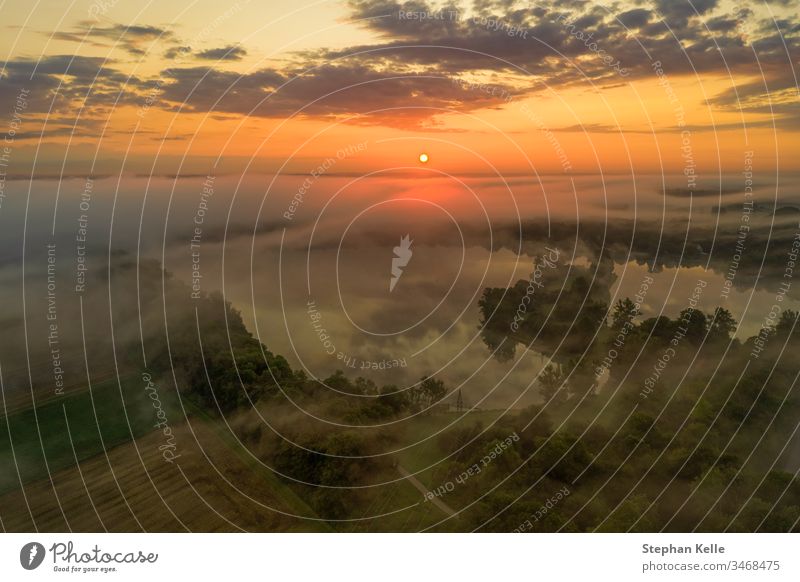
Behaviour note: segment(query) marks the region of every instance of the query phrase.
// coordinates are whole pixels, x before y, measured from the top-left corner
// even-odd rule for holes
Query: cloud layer
[[[467,7],[455,4],[435,5],[423,1],[351,0],[349,4],[352,20],[372,34],[376,42],[335,50],[321,49],[289,55],[289,65],[263,67],[241,73],[222,67],[225,61],[235,63],[249,54],[245,47],[234,45],[201,49],[186,45],[170,30],[156,26],[92,25],[84,21],[69,30],[52,33],[59,40],[122,48],[129,55],[143,57],[154,51],[154,43],[166,43],[165,58],[175,60],[155,78],[141,79],[124,73],[125,63],[88,57],[48,56],[40,60],[20,59],[6,61],[0,74],[0,106],[7,110],[22,87],[32,89],[31,111],[42,114],[65,113],[81,106],[89,108],[85,118],[97,117],[116,104],[142,104],[155,87],[158,93],[157,107],[186,112],[216,112],[277,118],[292,115],[321,118],[357,116],[359,122],[397,127],[434,128],[434,117],[448,111],[463,112],[503,105],[510,95],[524,96],[548,89],[591,83],[597,87],[653,77],[652,65],[656,60],[671,77],[712,74],[731,75],[739,85],[709,98],[706,105],[720,110],[774,114],[782,126],[799,127],[798,99],[784,98],[797,90],[792,61],[797,59],[800,25],[785,19],[760,20],[748,6],[727,10],[715,0],[658,0],[611,8],[580,0],[524,5],[502,0],[478,0]],[[475,79],[486,80],[499,90],[475,90]],[[799,3],[788,1],[777,4],[796,8]],[[216,61],[199,67],[196,60]],[[741,77],[759,77],[741,83]]]

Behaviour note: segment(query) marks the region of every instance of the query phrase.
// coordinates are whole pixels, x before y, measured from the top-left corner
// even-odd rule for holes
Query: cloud
[[[150,25],[126,25],[113,23],[107,26],[97,26],[91,21],[80,21],[73,30],[52,32],[52,39],[78,43],[89,44],[96,46],[111,47],[115,45],[131,54],[139,56],[144,55],[148,46],[152,43],[159,40],[170,40],[173,35],[169,30]]]
[[[74,117],[76,108],[97,107],[101,109],[110,106],[116,101],[126,103],[131,94],[127,90],[141,83],[137,77],[126,75],[109,66],[114,63],[101,58],[64,55],[56,55],[41,58],[37,61],[30,59],[20,59],[6,62],[0,72],[0,110],[9,111],[22,90],[29,92],[26,114],[64,115]],[[97,115],[102,111],[96,110],[92,114]]]
[[[625,26],[628,28],[640,28],[648,23],[652,15],[652,11],[642,8],[637,8],[622,13],[617,16],[618,20]]]
[[[754,123],[748,121],[748,127],[759,123],[768,127],[776,126],[786,129],[800,129],[800,104],[797,100],[797,86],[793,78],[773,71],[766,73],[765,77],[761,80],[743,84],[730,88],[707,100],[705,104],[724,111],[769,115],[770,119]]]
[[[180,57],[184,57],[191,54],[192,50],[190,46],[176,45],[166,50],[163,55],[165,59],[173,60]]]
[[[218,61],[239,61],[247,54],[245,47],[231,45],[194,52],[166,29],[153,26],[127,26],[116,24],[93,27],[85,23],[57,37],[74,41],[119,42],[131,54],[139,54],[161,37],[170,43],[163,56],[174,63],[150,80],[131,79],[114,68],[119,64],[81,57],[48,57],[39,61],[10,61],[0,82],[0,104],[9,102],[28,73],[36,72],[38,111],[48,111],[53,98],[57,107],[75,107],[84,95],[88,103],[108,106],[116,101],[141,103],[145,92],[157,85],[160,93],[157,106],[188,112],[283,117],[294,114],[325,119],[357,116],[356,123],[434,130],[441,112],[470,112],[484,107],[502,107],[508,95],[522,98],[543,90],[592,83],[598,88],[641,79],[653,80],[652,61],[657,58],[670,78],[710,74],[751,76],[755,70],[763,73],[766,83],[747,83],[711,96],[705,104],[729,111],[753,113],[777,113],[788,128],[800,125],[796,103],[773,103],[769,97],[794,86],[790,59],[797,55],[799,27],[788,20],[778,18],[768,26],[749,12],[745,17],[754,24],[751,38],[745,39],[739,26],[744,13],[714,0],[642,0],[634,6],[613,4],[606,7],[580,0],[531,6],[498,0],[476,0],[468,9],[454,3],[432,4],[422,0],[351,0],[348,5],[353,21],[370,32],[374,42],[345,48],[308,50],[289,54],[285,64],[243,73],[206,66],[184,66],[182,57]],[[479,77],[502,87],[503,93],[494,94],[463,84]],[[631,74],[624,78],[590,47],[596,46]]]
[[[235,45],[231,45],[225,47],[210,49],[196,53],[196,57],[199,59],[208,60],[221,60],[238,61],[247,55],[247,51],[242,47]]]
[[[655,0],[655,7],[671,27],[677,27],[681,28],[685,27],[690,18],[704,14],[716,7],[718,0]]]
[[[267,68],[247,75],[205,67],[165,69],[162,77],[168,81],[162,86],[162,98],[177,104],[185,110],[200,112],[229,112],[267,117],[281,117],[296,115],[329,118],[349,116],[359,116],[354,122],[362,124],[376,124],[400,127],[420,126],[434,115],[449,111],[462,111],[502,104],[509,91],[499,86],[494,94],[456,83],[442,74],[422,75],[408,71],[387,73],[377,71],[364,64],[350,62],[336,65],[325,64],[306,71],[298,70],[283,72]]]
[[[620,80],[619,75],[587,48],[585,37],[633,73],[631,78],[653,76],[649,66],[654,58],[661,60],[671,75],[713,72],[727,74],[728,70],[749,74],[760,65],[788,70],[786,49],[772,41],[761,42],[777,32],[774,24],[749,45],[742,38],[733,18],[716,15],[709,18],[710,28],[705,27],[702,19],[716,12],[717,0],[658,0],[631,10],[616,11],[593,5],[555,3],[522,9],[504,9],[499,2],[481,2],[477,13],[459,13],[455,19],[446,16],[455,6],[439,7],[415,0],[411,2],[354,0],[350,3],[353,18],[363,27],[383,37],[382,42],[334,51],[318,51],[316,58],[380,62],[382,67],[416,65],[456,75],[461,73],[500,72],[540,77],[550,86],[585,82],[589,79],[601,84]],[[426,15],[446,15],[442,17],[411,18],[407,15],[416,13]],[[781,37],[792,48],[797,46],[797,38]]]

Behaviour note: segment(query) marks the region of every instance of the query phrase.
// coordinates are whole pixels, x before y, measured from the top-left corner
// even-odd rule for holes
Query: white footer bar
[[[184,579],[195,575],[200,580],[230,579],[287,580],[323,580],[327,582],[428,581],[480,582],[530,580],[745,580],[800,580],[800,536],[788,534],[350,534],[4,534],[0,536],[0,580],[101,580],[128,581]]]

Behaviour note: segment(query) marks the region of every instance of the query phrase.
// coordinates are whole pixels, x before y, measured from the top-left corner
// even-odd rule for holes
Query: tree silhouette
[[[619,300],[614,307],[612,314],[612,329],[619,331],[626,323],[631,323],[636,316],[639,315],[639,310],[637,305],[628,298],[621,300]]]
[[[731,313],[726,309],[721,307],[717,307],[713,316],[709,319],[708,326],[708,331],[709,341],[728,341],[735,331],[737,325],[737,321],[733,317]]]

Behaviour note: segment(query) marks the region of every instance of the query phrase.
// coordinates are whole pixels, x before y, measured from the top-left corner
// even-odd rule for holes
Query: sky
[[[690,166],[705,174],[741,172],[745,150],[755,150],[760,171],[797,171],[800,122],[796,73],[800,27],[797,1],[637,0],[630,2],[476,0],[472,2],[317,1],[161,2],[135,3],[118,0],[14,2],[0,4],[4,32],[0,37],[0,110],[10,128],[21,94],[25,101],[14,137],[15,168],[23,175],[84,174],[204,174],[214,165],[221,172],[308,173],[329,157],[338,159],[333,173],[398,172],[416,168],[420,151],[429,153],[428,169],[451,174],[610,173],[683,173]],[[364,143],[363,151],[347,153]]]

